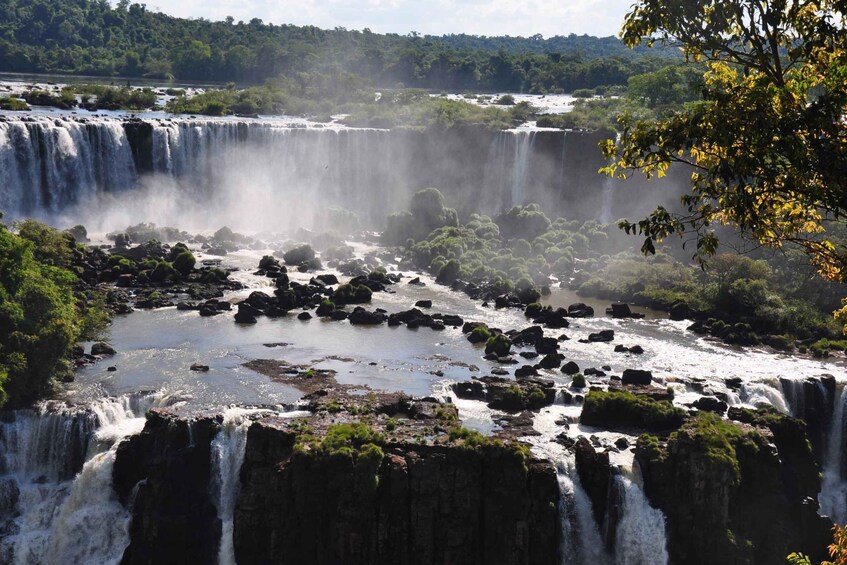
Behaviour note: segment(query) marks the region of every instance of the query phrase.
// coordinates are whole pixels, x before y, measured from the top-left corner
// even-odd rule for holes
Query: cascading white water
[[[605,225],[613,221],[612,212],[612,208],[614,193],[614,186],[615,180],[610,177],[606,177],[603,182],[602,195],[602,200],[601,209],[597,220]]]
[[[147,395],[100,400],[85,409],[45,404],[34,410],[13,412],[8,421],[0,425],[0,557],[0,562],[18,565],[49,565],[63,563],[118,563],[128,543],[129,510],[121,505],[112,489],[112,470],[118,440],[143,429],[144,411],[163,399]]]
[[[666,565],[668,560],[665,519],[661,511],[650,506],[640,486],[624,475],[618,475],[614,478],[617,487],[623,491],[623,512],[617,527],[615,546],[615,565]]]
[[[741,390],[740,399],[745,403],[755,406],[763,404],[772,406],[782,413],[789,414],[789,408],[784,394],[774,387],[762,382],[743,383]]]
[[[573,454],[568,452],[557,462],[557,472],[560,494],[560,505],[559,510],[561,522],[562,542],[560,549],[560,564],[565,565],[602,565],[610,563],[610,557],[606,554],[599,530],[594,519],[590,501],[580,483]]]
[[[837,400],[831,423],[823,466],[822,490],[818,497],[821,514],[831,517],[834,522],[840,525],[847,525],[847,475],[844,463],[845,421],[847,413],[847,386],[844,386]]]
[[[607,224],[614,220],[612,211],[612,207],[614,200],[614,194],[616,182],[617,182],[615,178],[606,175],[603,182],[602,193],[602,199],[601,208],[598,217],[598,221],[602,223]],[[620,140],[620,133],[616,133],[615,143],[618,144]]]
[[[211,461],[213,477],[213,496],[221,522],[222,530],[218,556],[218,565],[235,565],[233,538],[234,514],[236,499],[240,488],[239,475],[245,453],[248,429],[252,422],[248,417],[259,411],[237,408],[231,408],[225,411],[222,427],[211,444]]]
[[[240,482],[239,477],[246,450],[248,430],[252,422],[251,416],[270,413],[270,410],[233,407],[225,410],[221,428],[211,444],[212,495],[222,527],[221,537],[218,554],[218,565],[236,565],[233,540],[234,514],[237,497],[240,491]],[[301,417],[311,414],[302,410],[276,414],[280,417]]]
[[[535,132],[530,131],[528,132],[518,132],[513,135],[518,136],[514,141],[514,162],[512,169],[511,204],[513,206],[525,204],[528,178],[528,173],[530,172],[529,161],[535,137]]]

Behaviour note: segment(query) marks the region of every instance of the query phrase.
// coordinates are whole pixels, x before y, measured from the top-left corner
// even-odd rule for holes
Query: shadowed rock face
[[[670,563],[702,564],[723,563],[782,563],[789,552],[798,551],[811,555],[813,563],[820,561],[830,540],[830,520],[817,516],[816,496],[820,489],[820,478],[802,422],[774,413],[765,416],[755,411],[730,409],[730,418],[739,421],[726,423],[728,432],[720,432],[726,443],[713,432],[702,433],[691,423],[685,425],[664,444],[640,438],[635,455],[644,479],[644,489],[648,499],[666,514]]]
[[[113,473],[114,487],[120,499],[125,502],[132,497],[137,484],[130,530],[130,545],[125,551],[122,564],[159,563],[213,563],[217,555],[221,532],[216,509],[210,497],[211,471],[210,445],[219,429],[219,419],[209,417],[190,422],[151,411],[143,432],[128,439],[119,446]]]
[[[293,436],[285,430],[260,422],[250,427],[247,452],[241,474],[242,492],[235,513],[235,552],[239,564],[314,563],[555,563],[558,519],[554,503],[559,497],[554,467],[544,462],[532,462],[528,468],[502,450],[471,451],[445,447],[388,442],[375,474],[347,457],[324,458],[293,453]]]
[[[307,421],[309,433],[319,438],[325,434],[332,419],[326,414],[299,421],[266,416],[249,426],[234,517],[234,549],[238,564],[404,563],[532,564],[556,563],[559,543],[558,484],[553,464],[517,456],[513,446],[491,445],[476,448],[416,439],[438,422],[422,407],[387,435],[376,460],[343,452],[329,454],[296,446]],[[221,526],[211,495],[210,445],[220,429],[220,417],[198,417],[190,423],[165,412],[151,412],[143,432],[120,445],[114,470],[114,485],[122,500],[128,500],[137,487],[130,543],[122,563],[214,563],[220,546]]]

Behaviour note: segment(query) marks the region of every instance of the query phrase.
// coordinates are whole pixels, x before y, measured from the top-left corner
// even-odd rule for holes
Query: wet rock
[[[331,285],[337,285],[339,282],[337,277],[333,274],[322,274],[316,276],[315,279],[323,283],[328,286]]]
[[[587,368],[582,372],[586,376],[590,376],[605,377],[606,373],[603,371],[599,369],[595,368]]]
[[[540,354],[543,355],[554,353],[559,350],[559,342],[555,338],[541,337],[535,344],[536,351]]]
[[[610,342],[614,340],[614,330],[601,330],[600,332],[594,333],[590,333],[588,337],[588,342]]]
[[[538,374],[537,370],[533,367],[529,365],[524,365],[515,370],[515,379],[521,379],[527,377],[533,376],[537,376]]]
[[[298,314],[297,319],[303,321],[307,321],[312,319],[312,315],[308,312],[302,312]]]
[[[615,440],[614,444],[618,449],[622,451],[627,449],[630,447],[630,443],[628,439],[625,437],[621,437],[616,440]]]
[[[727,403],[714,397],[705,396],[698,399],[692,405],[693,407],[698,409],[698,410],[723,414],[727,411],[728,407]]]
[[[104,342],[97,342],[92,345],[91,351],[91,355],[96,356],[111,356],[116,354],[115,349],[110,345]]]
[[[563,357],[565,357],[560,354],[556,353],[550,353],[543,358],[539,363],[540,368],[551,370],[557,368],[561,365]]]
[[[539,340],[543,338],[543,329],[539,326],[531,326],[520,331],[511,336],[512,341],[514,345],[535,345]]]
[[[632,312],[628,304],[624,303],[614,303],[609,310],[609,312],[613,318],[628,318],[632,316]]]
[[[593,308],[583,303],[577,303],[569,306],[568,309],[568,316],[575,318],[580,318],[593,317],[595,313]]]
[[[422,308],[431,308],[432,306],[432,300],[420,300],[415,303],[415,307]]]
[[[257,318],[253,315],[245,311],[242,311],[240,307],[234,318],[236,323],[243,324],[257,324]]]
[[[691,318],[693,313],[690,307],[684,302],[675,302],[671,307],[669,313],[671,320],[679,321]]]
[[[195,363],[190,366],[190,370],[192,371],[199,372],[208,372],[211,368],[207,365],[196,363]]]
[[[569,361],[563,365],[561,369],[564,374],[573,375],[579,373],[580,369],[577,363],[573,361]]]
[[[451,387],[455,394],[460,398],[466,399],[481,400],[485,400],[485,387],[480,381],[470,381],[468,382],[464,382],[454,383]]]
[[[584,436],[580,436],[573,447],[575,455],[577,471],[583,487],[591,502],[593,514],[597,523],[603,524],[606,516],[612,475],[609,454],[605,452],[597,452],[589,439]]]
[[[115,366],[110,366],[107,368],[107,372],[115,372],[117,371],[117,367]]]
[[[633,369],[624,369],[622,376],[622,383],[625,385],[650,385],[652,381],[652,374],[649,370]]]
[[[540,356],[538,352],[532,351],[524,351],[519,353],[520,356],[526,359],[534,359]]]
[[[356,325],[379,325],[385,322],[388,316],[380,312],[371,312],[361,307],[356,307],[350,314],[348,318],[351,324]]]

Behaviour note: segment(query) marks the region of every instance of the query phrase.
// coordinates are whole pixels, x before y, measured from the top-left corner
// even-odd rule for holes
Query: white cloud
[[[413,31],[428,34],[465,33],[483,35],[517,35],[528,36],[540,33],[546,37],[573,33],[606,36],[615,34],[619,31],[624,15],[634,0],[342,0],[149,0],[148,8],[183,17],[200,17],[219,21],[228,16],[245,21],[255,18],[279,24],[313,25],[324,28],[345,27],[349,29],[362,29],[366,27],[381,33],[392,32],[404,34]]]

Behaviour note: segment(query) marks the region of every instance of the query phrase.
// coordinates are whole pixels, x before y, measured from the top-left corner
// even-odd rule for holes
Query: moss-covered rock
[[[673,430],[681,426],[687,412],[676,407],[668,400],[656,400],[644,394],[637,394],[627,391],[592,391],[587,394],[580,418],[581,424],[607,429],[630,430],[637,429],[657,431]]]

